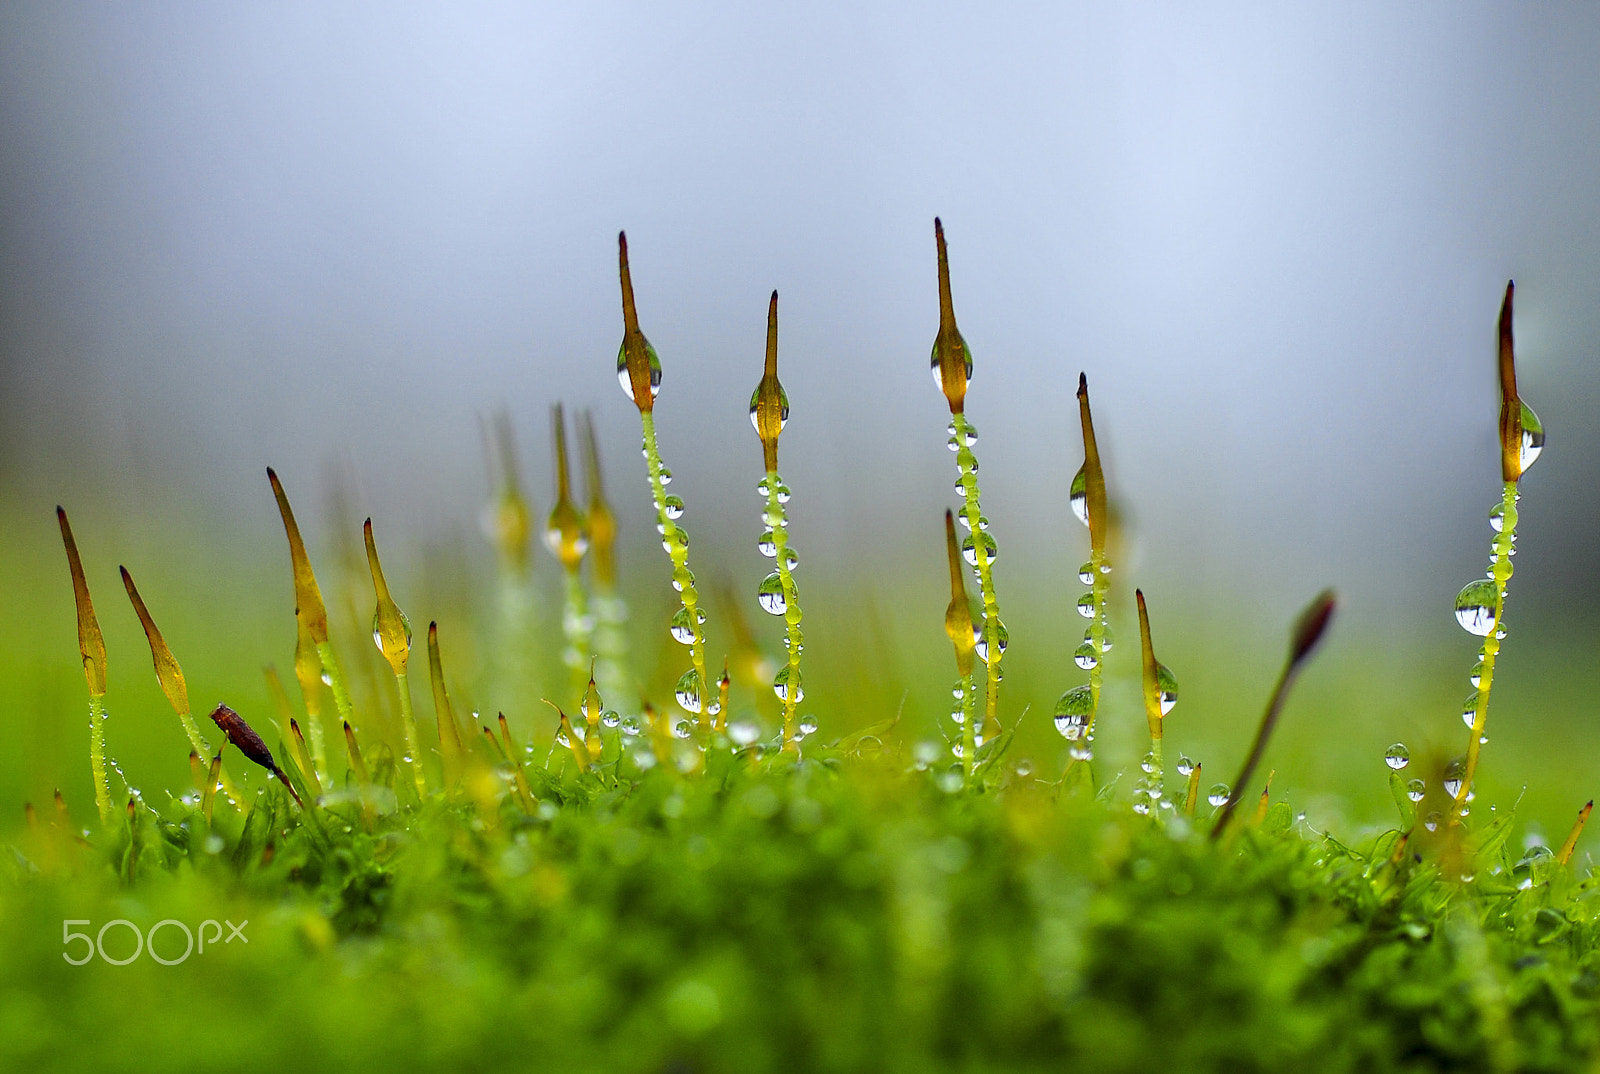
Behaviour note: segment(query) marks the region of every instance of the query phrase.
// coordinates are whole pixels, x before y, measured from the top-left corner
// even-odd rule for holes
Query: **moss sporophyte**
[[[215,752],[191,712],[190,684],[128,569],[121,576],[177,728],[161,718],[195,789],[159,808],[144,802],[106,752],[107,653],[74,532],[58,508],[90,705],[89,758],[99,832],[75,830],[59,795],[54,820],[24,811],[36,841],[17,859],[44,873],[95,853],[121,885],[161,871],[194,879],[218,868],[247,884],[308,888],[315,935],[377,935],[413,905],[510,908],[520,930],[583,971],[664,1012],[640,1024],[713,1027],[705,997],[731,982],[692,943],[668,958],[627,946],[646,934],[670,945],[702,911],[735,936],[743,907],[773,886],[772,917],[802,931],[831,913],[826,953],[783,953],[789,968],[842,960],[894,999],[867,1021],[896,1027],[895,1040],[938,1040],[942,994],[968,996],[975,972],[1010,1012],[986,1047],[1026,1038],[1033,1058],[1104,1022],[1141,1018],[1114,1000],[1119,963],[1093,964],[1101,946],[1122,956],[1149,930],[1161,954],[1134,969],[1142,986],[1172,952],[1252,949],[1290,975],[1285,1002],[1328,1005],[1380,968],[1373,951],[1441,976],[1428,1018],[1447,1008],[1497,1069],[1517,1069],[1520,1051],[1560,1037],[1562,1054],[1592,1057],[1600,1035],[1575,1028],[1600,1015],[1587,975],[1600,972],[1600,884],[1573,869],[1592,804],[1583,806],[1558,849],[1507,850],[1510,816],[1471,809],[1512,568],[1520,480],[1544,447],[1544,428],[1517,393],[1510,285],[1500,313],[1501,477],[1489,571],[1456,597],[1456,620],[1483,641],[1463,714],[1468,749],[1433,781],[1407,776],[1411,751],[1397,742],[1383,756],[1402,823],[1354,848],[1296,823],[1265,762],[1294,685],[1333,620],[1335,597],[1321,592],[1291,625],[1287,658],[1235,781],[1202,790],[1202,765],[1180,753],[1173,768],[1185,784],[1166,786],[1177,680],[1156,654],[1173,629],[1159,594],[1136,588],[1140,705],[1122,705],[1106,684],[1116,527],[1084,373],[1076,385],[1084,461],[1067,488],[1068,508],[1089,530],[1076,609],[1089,625],[1054,663],[1089,679],[1066,690],[1052,713],[1065,755],[1043,770],[1003,760],[1028,710],[1001,726],[1001,666],[1008,642],[993,578],[997,546],[982,508],[966,395],[974,363],[955,322],[943,225],[935,220],[940,318],[930,366],[949,407],[959,503],[944,512],[943,625],[957,671],[949,713],[851,713],[860,731],[819,745],[815,717],[800,714],[804,642],[788,501],[777,455],[790,404],[778,375],[778,294],[769,299],[764,367],[747,412],[762,449],[760,552],[775,564],[754,587],[759,607],[783,620],[784,660],[766,664],[734,600],[725,617],[733,641],[716,680],[709,673],[705,610],[654,422],[662,365],[640,330],[624,237],[618,236],[624,331],[616,375],[640,416],[650,498],[677,599],[664,624],[689,661],[668,660],[664,679],[629,658],[616,560],[618,524],[605,497],[593,422],[578,414],[585,498],[574,495],[563,408],[552,410],[555,498],[543,532],[564,595],[558,625],[543,630],[530,602],[504,605],[521,617],[499,646],[538,645],[532,661],[487,657],[467,625],[450,622],[454,698],[434,620],[425,634],[435,729],[421,727],[410,694],[413,630],[380,559],[372,520],[362,526],[373,615],[359,624],[393,673],[393,692],[365,639],[331,624],[306,547],[278,474],[267,471],[291,554],[299,706],[270,665],[266,677],[279,740],[268,748],[269,722],[220,703],[210,714],[226,740]],[[520,488],[507,420],[497,423],[500,475],[489,520],[508,593],[529,593],[531,510]],[[1129,795],[1092,751],[1100,719],[1138,721],[1150,741]],[[1570,1013],[1542,1021],[1504,997],[1534,956],[1563,967],[1540,978]],[[766,935],[726,956],[761,965],[783,945]],[[902,748],[904,730],[931,718],[950,739]],[[548,657],[548,710],[521,676]],[[1268,986],[1244,971],[1219,988],[1247,996]],[[663,713],[649,695],[669,688],[688,720]],[[768,684],[779,701],[776,734],[761,729]],[[344,742],[342,769],[324,741],[324,715]],[[988,1022],[983,1001],[961,1009],[975,1033]],[[344,678],[333,635],[361,658]],[[472,701],[499,687],[507,702],[479,713]],[[1201,908],[1175,925],[1168,909],[1180,898]],[[371,894],[394,882],[407,893],[392,903]],[[624,951],[575,946],[593,934]],[[1395,1042],[1396,1055],[1425,1048],[1412,1036]],[[1193,1066],[1225,1065],[1214,1045]],[[1388,1010],[1383,996],[1367,995],[1363,1012]],[[759,678],[758,705],[738,693]],[[1227,960],[1198,958],[1201,975]],[[813,1018],[798,999],[787,1013]]]

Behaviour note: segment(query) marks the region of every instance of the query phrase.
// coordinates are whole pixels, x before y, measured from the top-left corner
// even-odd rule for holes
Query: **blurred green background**
[[[1041,770],[1063,760],[1048,711],[1081,674],[1070,662],[1085,538],[1065,500],[1082,452],[1070,390],[1080,368],[1090,376],[1112,492],[1131,520],[1129,553],[1117,569],[1113,700],[1098,753],[1108,773],[1136,760],[1143,728],[1132,686],[1132,585],[1149,595],[1158,651],[1183,686],[1169,747],[1205,761],[1207,781],[1230,779],[1277,670],[1289,619],[1324,584],[1344,597],[1334,632],[1297,694],[1270,758],[1280,788],[1317,823],[1351,829],[1389,816],[1382,749],[1406,740],[1419,768],[1458,749],[1473,642],[1449,616],[1454,592],[1483,568],[1496,483],[1493,324],[1504,280],[1517,278],[1522,391],[1549,429],[1549,449],[1526,481],[1519,555],[1481,782],[1485,800],[1524,798],[1524,814],[1554,839],[1600,780],[1593,758],[1600,429],[1588,404],[1600,387],[1599,14],[1591,9],[1240,7],[1037,5],[990,16],[932,4],[749,10],[471,5],[395,12],[381,5],[109,9],[20,2],[0,11],[0,725],[0,828],[57,785],[87,814],[86,720],[55,503],[71,512],[111,651],[110,750],[147,795],[187,785],[184,738],[160,696],[115,567],[127,564],[188,673],[195,703],[269,714],[262,665],[289,670],[294,637],[287,555],[262,468],[276,465],[299,509],[349,660],[372,660],[358,525],[372,514],[397,596],[418,626],[438,618],[453,683],[473,708],[504,708],[523,734],[549,734],[537,695],[558,689],[554,564],[539,556],[532,686],[507,684],[500,587],[479,517],[490,494],[478,423],[508,411],[540,518],[551,502],[547,406],[593,407],[621,532],[640,688],[664,698],[680,658],[664,632],[671,593],[651,527],[632,410],[615,386],[615,231],[629,229],[643,325],[666,364],[658,419],[702,579],[731,587],[769,653],[778,633],[756,607],[759,453],[744,413],[758,374],[766,293],[782,292],[782,373],[794,411],[782,448],[806,614],[808,702],[830,736],[901,710],[907,738],[933,737],[954,673],[944,640],[941,511],[954,501],[943,404],[925,369],[936,320],[931,216],[948,226],[957,312],[978,364],[969,400],[1010,635],[1005,709]],[[712,656],[733,644],[728,610],[712,604]]]

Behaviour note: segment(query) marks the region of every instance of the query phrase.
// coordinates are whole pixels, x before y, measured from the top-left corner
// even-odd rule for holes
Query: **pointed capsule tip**
[[[1087,387],[1086,374],[1080,371],[1077,393],[1080,398],[1087,394]]]

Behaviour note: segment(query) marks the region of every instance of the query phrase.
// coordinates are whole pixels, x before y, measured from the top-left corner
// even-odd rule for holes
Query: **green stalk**
[[[1476,703],[1461,782],[1451,808],[1458,816],[1467,799],[1477,769],[1486,723],[1495,665],[1505,631],[1503,615],[1508,582],[1513,572],[1511,553],[1514,546],[1517,517],[1517,481],[1504,482],[1502,500],[1502,527],[1492,543],[1494,557],[1491,573],[1495,588],[1494,624],[1483,640],[1480,652],[1481,665],[1476,693]]]
[[[785,604],[783,614],[785,625],[787,654],[785,667],[776,680],[775,691],[783,704],[783,732],[784,750],[798,751],[798,740],[795,736],[797,725],[797,708],[803,692],[800,686],[800,662],[803,640],[800,624],[802,619],[797,587],[787,560],[788,545],[786,512],[778,493],[783,481],[773,468],[766,475],[767,501],[765,520],[771,530],[778,574]]]
[[[91,736],[90,749],[91,768],[95,790],[97,808],[103,824],[109,824],[113,815],[105,757],[106,750],[104,694],[91,694],[89,698],[90,732]]]
[[[710,717],[706,700],[707,683],[704,630],[694,576],[688,566],[688,535],[668,514],[662,464],[658,448],[652,410],[641,413],[644,452],[646,456],[650,486],[664,545],[668,551],[673,567],[672,585],[677,589],[691,629],[690,657],[696,682],[697,707],[682,706],[688,711],[698,714],[700,730],[710,732]]]
[[[970,532],[983,611],[984,662],[987,668],[984,731],[988,738],[998,733],[998,707],[999,683],[1003,675],[1000,665],[1008,642],[1000,616],[992,571],[993,559],[988,551],[993,540],[984,541],[986,521],[982,514],[977,474],[978,462],[968,442],[976,439],[976,431],[961,411],[952,416],[952,434],[956,442],[959,482],[964,492],[963,521]]]
[[[107,677],[107,661],[104,639],[95,614],[77,546],[65,510],[58,505],[56,510],[74,592],[80,653],[89,696],[90,728],[90,758],[97,805],[102,825],[110,825],[114,815],[107,776],[104,722],[106,717],[104,705]]]
[[[408,672],[400,671],[395,674],[398,691],[400,708],[409,766],[412,770],[415,785],[420,798],[426,796],[426,781],[419,738],[409,689]]]

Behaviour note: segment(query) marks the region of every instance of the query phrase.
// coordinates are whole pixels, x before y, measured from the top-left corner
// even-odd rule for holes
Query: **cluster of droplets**
[[[1009,633],[1000,617],[992,573],[993,564],[998,554],[998,545],[989,530],[989,521],[982,513],[977,475],[978,461],[972,449],[978,438],[977,430],[962,413],[956,413],[947,427],[949,438],[946,445],[956,454],[959,475],[954,489],[963,500],[963,508],[955,514],[959,524],[968,531],[960,546],[962,557],[977,575],[982,603],[982,621],[975,626],[975,656],[986,666],[991,714],[1003,672],[1000,663],[1009,644]],[[936,362],[935,379],[939,376]]]
[[[1174,807],[1170,799],[1166,796],[1160,766],[1160,759],[1153,750],[1140,761],[1141,775],[1134,792],[1133,811],[1140,815],[1148,815],[1154,811],[1171,811]],[[1186,768],[1181,762],[1178,771],[1186,777],[1192,770],[1192,763]]]
[[[775,560],[775,568],[760,584],[757,591],[757,602],[766,613],[783,618],[785,629],[784,641],[786,656],[773,681],[773,691],[784,706],[784,729],[786,741],[799,742],[804,736],[796,722],[795,708],[805,696],[799,666],[805,643],[800,625],[802,617],[797,587],[793,576],[800,559],[788,543],[787,518],[785,506],[791,497],[791,491],[776,471],[771,471],[757,484],[757,491],[766,504],[763,515],[764,528],[757,542],[758,551]]]
[[[674,567],[670,583],[680,596],[681,606],[669,623],[669,634],[673,640],[690,647],[692,667],[679,678],[674,689],[675,698],[680,707],[690,714],[716,716],[715,711],[708,711],[705,683],[704,630],[706,615],[700,604],[693,574],[688,565],[689,537],[678,521],[684,514],[683,500],[665,492],[673,477],[661,460],[657,449],[652,414],[642,414],[644,429],[642,452],[647,464],[652,492],[657,509],[657,531]],[[709,707],[716,708],[714,700]]]

